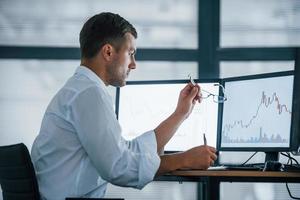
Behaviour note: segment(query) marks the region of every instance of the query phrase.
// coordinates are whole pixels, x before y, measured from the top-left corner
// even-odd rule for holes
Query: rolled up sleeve
[[[131,151],[138,153],[141,153],[140,163],[139,170],[139,180],[140,180],[137,186],[137,188],[141,189],[142,188],[148,183],[153,180],[154,177],[159,167],[160,163],[160,158],[157,153],[157,144],[156,137],[154,131],[150,131],[143,134],[130,142],[130,147]]]
[[[117,120],[111,103],[100,88],[93,86],[79,93],[70,103],[70,113],[69,118],[76,130],[79,140],[99,174],[104,180],[116,185],[129,187],[142,188],[153,179],[160,163],[160,159],[157,153],[157,143],[154,131],[147,132],[131,141],[125,141],[121,136],[121,128]]]

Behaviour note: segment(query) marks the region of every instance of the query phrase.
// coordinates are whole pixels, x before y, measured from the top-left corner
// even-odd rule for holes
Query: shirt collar
[[[86,76],[86,77],[100,85],[101,87],[106,88],[106,86],[101,78],[96,75],[93,71],[86,67],[82,65],[80,66],[78,66],[75,72],[75,75],[78,74]]]

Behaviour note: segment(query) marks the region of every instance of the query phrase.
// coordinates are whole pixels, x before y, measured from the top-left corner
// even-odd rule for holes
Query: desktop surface
[[[238,170],[188,170],[177,170],[165,175],[168,176],[173,176],[194,177],[203,177],[207,176],[224,177],[255,177],[259,178],[268,177],[272,177],[277,178],[275,177],[288,178],[288,177],[295,178],[300,178],[300,173],[298,172],[284,172],[270,171],[266,171]]]

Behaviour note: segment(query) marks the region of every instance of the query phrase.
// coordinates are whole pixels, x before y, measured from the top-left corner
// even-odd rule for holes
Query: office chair
[[[2,189],[3,200],[40,200],[40,197],[38,185],[33,165],[31,161],[30,155],[26,146],[22,143],[18,144],[4,146],[0,146],[0,182]],[[124,200],[122,199],[94,198],[66,198],[66,200],[113,200]]]

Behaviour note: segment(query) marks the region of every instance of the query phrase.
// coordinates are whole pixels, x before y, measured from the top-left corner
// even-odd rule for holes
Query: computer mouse
[[[277,161],[266,161],[263,171],[284,171],[284,165],[281,163]]]

